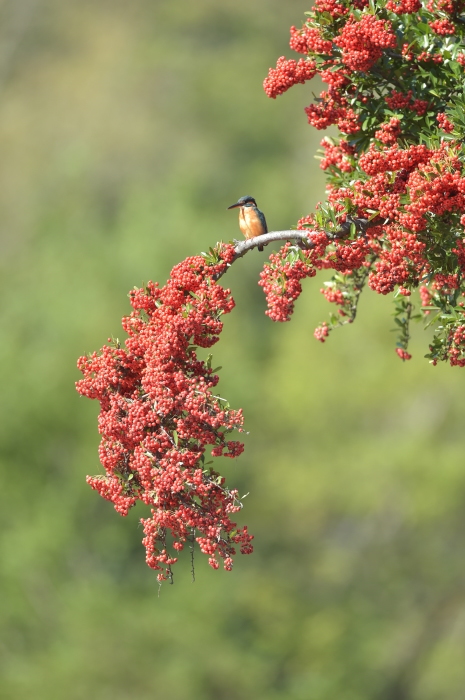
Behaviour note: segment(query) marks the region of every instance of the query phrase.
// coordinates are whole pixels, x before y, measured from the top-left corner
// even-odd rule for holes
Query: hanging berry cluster
[[[314,275],[318,269],[333,269],[336,273],[321,291],[339,310],[314,333],[323,343],[333,327],[354,321],[358,299],[365,283],[379,294],[394,293],[396,323],[398,330],[397,355],[408,360],[409,320],[423,317],[436,329],[428,356],[433,364],[443,359],[460,366],[465,365],[465,165],[465,96],[464,85],[465,45],[465,0],[356,0],[316,0],[302,29],[291,28],[290,48],[307,57],[298,61],[280,58],[263,83],[268,97],[276,98],[295,84],[318,75],[327,86],[313,104],[305,108],[309,124],[321,130],[334,124],[342,133],[339,138],[323,138],[321,166],[327,173],[327,202],[297,224],[299,229],[307,229],[313,245],[310,251],[288,243],[266,263],[260,282],[268,298],[268,314],[273,320],[288,321],[301,288],[300,279]],[[414,313],[412,293],[419,289],[419,313]]]
[[[151,517],[142,520],[147,564],[158,572],[158,580],[172,579],[172,566],[177,560],[176,554],[187,545],[193,551],[195,540],[213,568],[218,568],[221,559],[226,570],[231,570],[237,544],[242,553],[251,553],[251,537],[246,528],[239,529],[230,517],[242,507],[236,490],[228,490],[224,479],[204,461],[208,446],[213,457],[236,457],[243,451],[243,443],[226,438],[234,430],[241,431],[243,422],[242,411],[230,409],[228,403],[215,392],[219,377],[211,366],[211,354],[205,361],[197,358],[196,347],[209,348],[217,342],[223,326],[221,316],[231,311],[235,305],[229,291],[216,282],[234,256],[234,247],[220,244],[209,256],[190,257],[174,267],[166,285],[161,288],[151,282],[144,288],[132,290],[129,296],[134,311],[122,321],[128,337],[123,348],[117,340],[104,346],[99,352],[79,359],[78,366],[85,377],[76,383],[80,395],[100,401],[99,431],[102,436],[99,452],[105,476],[87,477],[88,484],[112,504],[123,517],[136,502],[140,501],[151,508]]]

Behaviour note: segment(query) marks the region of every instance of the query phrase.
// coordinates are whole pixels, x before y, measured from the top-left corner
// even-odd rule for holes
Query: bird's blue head
[[[247,195],[240,198],[239,199],[236,203],[228,207],[228,209],[232,209],[233,208],[246,206],[247,207],[257,207],[256,202],[254,198],[251,196]]]

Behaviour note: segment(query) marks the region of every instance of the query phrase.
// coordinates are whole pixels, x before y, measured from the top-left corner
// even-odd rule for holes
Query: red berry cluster
[[[373,176],[381,173],[401,171],[405,171],[410,172],[419,165],[427,162],[431,154],[427,147],[423,144],[410,146],[408,149],[401,149],[396,145],[386,149],[377,145],[372,143],[366,153],[360,156],[358,163],[360,168],[369,175]]]
[[[392,31],[390,22],[378,18],[374,15],[369,14],[362,17],[359,21],[354,18],[349,19],[342,29],[339,37],[334,38],[334,43],[342,49],[342,61],[350,70],[366,72],[381,56],[384,49],[396,47],[397,42],[395,35]]]
[[[301,279],[315,276],[316,272],[313,262],[318,256],[323,254],[327,243],[327,237],[323,234],[312,236],[315,247],[310,250],[297,250],[288,242],[276,253],[271,255],[260,276],[259,285],[263,288],[266,298],[268,307],[266,313],[272,320],[284,322],[290,320],[294,307],[295,302],[302,292]],[[288,260],[290,251],[292,250],[292,257]]]
[[[379,130],[375,131],[375,138],[387,145],[394,145],[397,141],[401,132],[400,119],[392,117],[388,123],[382,124]]]
[[[268,307],[266,313],[272,320],[284,322],[290,320],[294,307],[294,303],[302,291],[300,280],[306,277],[313,277],[316,273],[316,269],[303,260],[288,261],[287,257],[291,244],[287,243],[279,252],[270,256],[270,263],[265,265],[264,269],[260,274],[259,285],[263,288],[266,298]]]
[[[447,133],[451,133],[454,129],[454,124],[450,121],[445,113],[438,113],[436,117],[440,128],[445,132]]]
[[[415,112],[421,116],[425,114],[428,108],[428,102],[419,98],[415,99],[413,97],[413,91],[409,90],[406,94],[393,90],[390,96],[385,99],[386,103],[390,109],[394,110],[403,109],[408,109]]]
[[[409,284],[422,273],[424,262],[423,254],[426,245],[420,241],[415,233],[408,233],[399,226],[392,225],[385,228],[384,232],[386,243],[379,251],[377,260],[372,271],[369,276],[369,285],[375,291],[384,295],[393,291],[397,284],[408,296],[410,291],[403,289],[404,285]]]
[[[416,58],[417,58],[418,62],[429,62],[438,63],[438,64],[443,62],[443,58],[441,54],[436,54],[430,53],[426,51],[421,51]]]
[[[465,366],[465,325],[459,325],[449,334],[448,353],[449,361],[452,366],[457,366],[461,367]]]
[[[304,27],[303,29],[299,30],[292,26],[290,30],[290,48],[298,53],[307,54],[311,52],[318,54],[332,54],[332,41],[323,39],[319,30],[315,28]]]
[[[313,78],[316,73],[315,63],[301,58],[297,63],[294,59],[288,60],[283,56],[278,59],[277,64],[275,69],[270,69],[268,76],[263,83],[266,94],[273,99],[287,91],[289,88],[298,83],[304,83]]]
[[[419,294],[421,301],[422,307],[429,307],[432,302],[432,294],[428,287],[422,284],[419,288]],[[423,308],[422,311],[425,316],[429,314],[431,310]]]
[[[421,8],[421,4],[420,0],[387,0],[386,8],[391,11],[398,15],[407,14],[412,14],[418,12]]]
[[[406,360],[410,360],[412,357],[412,355],[405,350],[401,348],[396,348],[396,352],[400,358],[404,361]]]
[[[429,0],[426,7],[430,12],[435,13],[441,12],[448,14],[452,14],[456,11],[460,11],[457,0]],[[455,7],[453,6],[455,2]]]
[[[324,322],[314,330],[314,337],[319,341],[323,343],[324,343],[329,334],[329,328],[326,322]]]
[[[341,17],[345,15],[349,12],[348,8],[343,5],[335,0],[315,0],[314,6],[315,10],[321,13],[328,13],[332,18],[336,18]]]
[[[286,245],[264,268],[260,284],[267,294],[269,316],[275,320],[289,320],[304,277],[314,275],[317,269],[333,269],[336,274],[323,291],[326,298],[339,307],[335,322],[318,328],[315,336],[323,342],[334,325],[353,321],[359,294],[364,283],[383,295],[397,290],[399,299],[410,299],[412,291],[420,287],[422,303],[435,306],[448,320],[432,345],[430,358],[448,359],[454,365],[461,361],[454,348],[461,347],[461,321],[465,306],[465,257],[461,243],[465,221],[465,104],[452,108],[460,98],[465,55],[462,50],[465,30],[460,16],[465,6],[464,0],[391,0],[374,8],[366,2],[317,0],[302,30],[291,27],[291,48],[308,56],[314,70],[329,86],[305,111],[310,124],[320,130],[335,124],[348,137],[324,139],[321,167],[328,172],[327,203],[318,207],[316,214],[299,220],[298,228],[307,228],[316,248],[296,254],[294,246]],[[403,329],[396,353],[407,360],[408,324],[412,315],[412,302],[397,305],[396,322]],[[428,78],[424,63],[432,74],[431,86],[424,86]],[[426,21],[434,32],[424,33]]]
[[[79,394],[100,401],[99,431],[102,437],[99,453],[106,476],[88,477],[87,481],[123,515],[139,500],[151,508],[151,517],[142,520],[148,565],[159,572],[159,581],[172,577],[171,567],[178,559],[168,552],[170,545],[179,552],[187,543],[192,547],[195,539],[215,569],[218,565],[217,556],[224,560],[224,568],[230,571],[237,544],[243,554],[253,551],[247,528],[238,529],[230,517],[241,508],[237,492],[226,487],[224,478],[205,464],[205,454],[209,445],[213,456],[237,457],[243,450],[243,443],[226,438],[231,431],[242,429],[242,411],[231,410],[215,390],[219,378],[210,365],[211,360],[200,360],[195,347],[208,348],[217,342],[223,326],[220,316],[233,310],[234,302],[229,291],[215,281],[234,257],[234,248],[228,244],[219,247],[216,264],[208,264],[203,256],[190,257],[174,267],[166,285],[161,288],[151,282],[144,288],[133,290],[130,295],[133,312],[122,321],[128,337],[123,348],[118,342],[104,346],[100,352],[79,359],[78,366],[85,377],[76,383]]]
[[[344,172],[351,172],[353,169],[352,157],[355,153],[355,148],[349,144],[347,140],[341,139],[338,144],[334,144],[331,140],[326,137],[320,143],[324,150],[324,156],[321,161],[320,166],[323,170],[325,170],[334,166]]]
[[[451,35],[455,34],[455,27],[454,23],[447,19],[439,19],[429,23],[429,25],[434,32],[439,35]]]
[[[320,102],[309,106],[305,108],[309,124],[320,130],[326,129],[329,126],[335,124],[344,134],[352,134],[360,131],[360,126],[358,118],[354,110],[348,106],[348,100],[336,90],[330,89],[329,93],[324,91],[320,94]]]

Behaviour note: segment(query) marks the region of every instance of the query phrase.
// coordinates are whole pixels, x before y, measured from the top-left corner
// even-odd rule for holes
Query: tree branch
[[[315,247],[315,243],[311,240],[312,232],[308,230],[285,230],[281,231],[273,231],[253,238],[240,241],[235,241],[235,254],[231,262],[225,270],[214,279],[219,280],[227,271],[232,264],[251,250],[257,247],[261,250],[270,243],[278,241],[285,241],[294,240],[302,249],[311,249]],[[347,237],[350,233],[352,224],[355,226],[357,233],[361,236],[365,236],[367,229],[380,224],[380,217],[370,220],[363,218],[348,218],[338,230],[333,232],[325,232],[330,240],[336,240]]]

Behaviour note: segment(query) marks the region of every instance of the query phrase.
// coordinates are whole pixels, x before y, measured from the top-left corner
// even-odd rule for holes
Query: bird
[[[268,228],[264,214],[258,208],[254,197],[248,195],[240,197],[238,201],[227,208],[230,209],[239,207],[239,226],[242,233],[246,239],[250,239],[259,236],[268,232]],[[263,246],[259,246],[259,250],[263,250]]]

